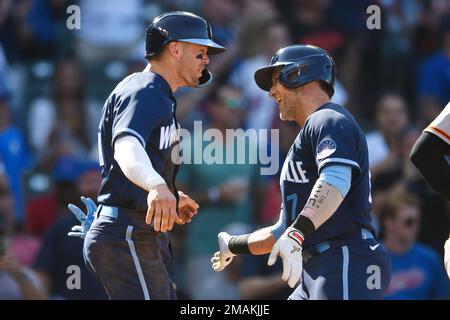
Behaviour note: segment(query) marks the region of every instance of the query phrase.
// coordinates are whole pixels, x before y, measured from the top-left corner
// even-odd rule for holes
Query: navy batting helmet
[[[158,54],[164,46],[173,41],[179,41],[192,43],[207,46],[209,55],[221,53],[227,49],[213,41],[211,26],[206,20],[201,17],[189,12],[179,11],[173,11],[161,15],[155,18],[146,30],[146,58],[150,58]],[[212,74],[206,69],[204,69],[202,76],[199,80],[199,85],[205,85],[212,80]]]
[[[272,76],[273,72],[277,66],[281,66],[279,78],[279,82],[284,85],[291,88],[301,86],[315,80],[322,81],[328,85],[333,95],[336,69],[335,62],[329,54],[324,50],[318,47],[310,45],[292,45],[278,50],[272,58],[269,66],[260,69],[255,72],[254,77],[257,84],[262,90],[269,91],[272,86]]]

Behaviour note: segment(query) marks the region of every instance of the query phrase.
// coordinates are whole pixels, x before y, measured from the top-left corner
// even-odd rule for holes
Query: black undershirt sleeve
[[[423,132],[422,134],[413,146],[410,156],[411,160],[421,173],[429,184],[444,197],[450,200],[450,145],[448,144],[437,136],[428,132]]]

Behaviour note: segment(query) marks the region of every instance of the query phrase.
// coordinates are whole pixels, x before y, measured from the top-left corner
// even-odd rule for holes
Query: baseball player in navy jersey
[[[230,263],[236,254],[250,254],[257,255],[270,253],[268,264],[272,266],[280,255],[283,265],[282,279],[295,289],[289,299],[381,299],[389,283],[391,271],[390,260],[386,251],[375,237],[369,214],[371,207],[368,151],[364,133],[350,113],[342,106],[329,102],[334,92],[335,63],[328,53],[318,47],[306,45],[295,45],[280,49],[273,57],[269,66],[256,71],[255,80],[259,87],[268,92],[277,102],[282,120],[298,122],[301,129],[292,146],[283,165],[280,178],[282,203],[279,220],[276,224],[245,235],[233,236],[223,232],[218,235],[220,249],[211,260],[214,271],[221,271]]]
[[[211,28],[208,22],[199,16],[186,12],[176,11],[157,16],[146,30],[146,58],[149,63],[143,72],[134,73],[121,81],[109,96],[103,108],[98,134],[99,158],[103,179],[98,198],[99,205],[93,220],[90,214],[86,216],[72,207],[72,211],[80,218],[82,225],[74,228],[72,235],[84,237],[84,253],[87,265],[102,283],[110,299],[175,299],[176,295],[170,275],[171,256],[169,239],[166,232],[171,230],[175,223],[182,224],[189,222],[198,209],[197,203],[176,188],[175,179],[178,168],[172,156],[172,150],[178,145],[177,130],[179,126],[176,117],[176,103],[173,93],[181,86],[199,87],[211,82],[212,74],[205,68],[209,61],[209,55],[222,52],[226,49],[213,41]],[[84,198],[89,213],[96,204]]]

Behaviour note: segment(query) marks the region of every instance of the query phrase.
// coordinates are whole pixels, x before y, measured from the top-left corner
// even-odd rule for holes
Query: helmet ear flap
[[[295,81],[300,75],[301,71],[301,67],[298,67],[294,69],[288,74],[287,75],[287,79],[291,82]]]
[[[161,50],[169,39],[168,36],[167,31],[163,29],[155,27],[152,23],[147,29],[146,32],[146,56],[144,57],[148,58],[157,55]]]
[[[305,65],[301,65],[298,63],[292,63],[281,68],[280,73],[279,82],[288,87],[295,87],[300,85],[300,78],[302,71],[306,66]]]

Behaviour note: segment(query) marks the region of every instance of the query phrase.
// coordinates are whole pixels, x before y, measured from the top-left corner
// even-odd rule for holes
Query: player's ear
[[[182,44],[181,42],[173,41],[169,43],[170,44],[166,47],[168,48],[168,52],[175,60],[179,61],[182,54],[183,49]]]

